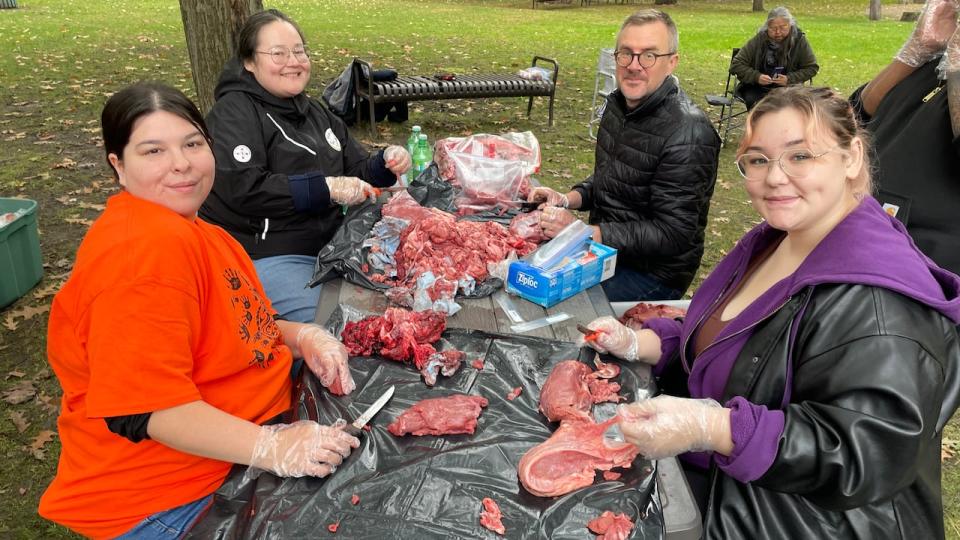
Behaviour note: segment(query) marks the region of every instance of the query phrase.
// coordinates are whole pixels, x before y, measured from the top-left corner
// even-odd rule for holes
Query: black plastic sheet
[[[350,208],[341,226],[327,245],[322,248],[318,254],[314,275],[309,285],[314,286],[341,277],[354,284],[373,290],[387,290],[389,285],[372,281],[368,272],[363,271],[367,262],[367,249],[362,246],[363,242],[370,234],[373,227],[381,218],[383,199]],[[406,191],[422,206],[435,208],[452,213],[456,212],[454,201],[456,194],[455,188],[439,177],[437,166],[433,163],[411,183]],[[502,287],[502,280],[492,277],[476,285],[470,295],[457,294],[463,298],[477,298],[491,295]],[[502,213],[486,212],[460,218],[466,220],[495,221],[507,226],[517,210]]]
[[[216,495],[212,508],[190,533],[193,538],[302,538],[332,537],[326,526],[339,521],[336,537],[365,539],[498,538],[479,524],[482,498],[491,496],[501,507],[507,538],[540,539],[593,539],[585,524],[606,510],[626,513],[636,523],[630,539],[663,539],[663,520],[652,463],[638,458],[618,481],[605,481],[599,474],[594,484],[558,498],[542,498],[529,494],[517,480],[517,465],[524,452],[547,439],[555,428],[538,412],[539,388],[557,362],[575,357],[592,364],[593,353],[566,342],[448,328],[437,348],[454,347],[467,353],[465,363],[452,378],[441,377],[433,388],[425,386],[419,373],[410,365],[374,357],[351,358],[351,369],[358,387],[352,395],[339,397],[328,394],[308,371],[300,380],[296,417],[331,423],[340,417],[352,421],[391,385],[397,386],[394,397],[371,422],[372,431],[360,434],[361,446],[328,478],[281,479],[265,472],[255,481],[244,481],[244,468],[237,466]],[[425,398],[446,396],[452,393],[478,395],[489,399],[473,435],[394,437],[385,427],[409,406]],[[631,401],[651,388],[651,380],[634,373],[626,363],[617,380],[624,386],[621,394]],[[336,331],[342,328],[345,309],[334,312],[328,327]],[[600,418],[612,415],[614,404],[597,404],[593,413]],[[513,402],[506,399],[507,394],[518,385],[524,390]],[[469,364],[478,357],[486,362],[481,372]],[[349,502],[354,493],[361,498],[356,507]]]

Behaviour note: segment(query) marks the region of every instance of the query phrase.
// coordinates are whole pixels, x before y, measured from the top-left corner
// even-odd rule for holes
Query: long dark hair
[[[291,24],[299,34],[301,40],[305,46],[306,42],[303,33],[297,24],[284,13],[275,9],[269,9],[252,14],[245,22],[238,35],[236,55],[242,65],[244,61],[253,60],[258,44],[258,33],[264,26],[277,21],[282,21]]]
[[[121,89],[107,100],[101,115],[101,125],[105,156],[115,178],[119,179],[118,173],[109,162],[109,155],[113,154],[122,157],[124,149],[128,143],[135,123],[140,117],[158,111],[169,112],[193,124],[211,145],[212,141],[202,115],[194,103],[179,90],[160,82],[139,82]]]

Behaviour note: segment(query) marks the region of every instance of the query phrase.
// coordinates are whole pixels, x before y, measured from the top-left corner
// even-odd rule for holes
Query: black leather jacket
[[[599,129],[593,176],[573,187],[583,198],[582,210],[590,210],[589,223],[600,227],[603,243],[619,249],[617,263],[651,275],[661,283],[676,290],[685,291],[693,279],[702,258],[705,225],[716,178],[720,140],[708,118],[680,89],[674,77],[669,77],[633,111],[626,112],[622,94],[617,90],[608,97]]]
[[[740,395],[757,404],[785,411],[785,424],[774,463],[762,477],[750,483],[739,482],[712,466],[710,499],[704,518],[704,537],[731,539],[944,538],[940,478],[940,449],[942,429],[957,407],[960,390],[960,345],[956,327],[943,315],[891,290],[864,285],[828,284],[806,288],[758,326],[738,357],[729,378],[724,400]],[[791,388],[786,407],[782,407],[786,387]]]

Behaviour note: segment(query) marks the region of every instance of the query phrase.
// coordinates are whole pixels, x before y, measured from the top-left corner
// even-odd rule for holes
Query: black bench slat
[[[401,75],[392,81],[371,82],[362,76],[360,66],[355,73],[355,91],[357,96],[368,100],[371,114],[375,103],[419,101],[427,100],[514,97],[529,97],[528,117],[532,108],[533,96],[549,96],[549,125],[553,124],[553,104],[555,93],[555,84],[558,68],[555,61],[541,57],[534,57],[533,65],[536,65],[538,59],[551,63],[554,67],[551,79],[538,81],[528,80],[514,74],[473,74],[457,75],[453,81],[445,81],[432,77]],[[375,119],[370,118],[371,134],[375,136]],[[358,59],[356,64],[371,69],[370,64]]]

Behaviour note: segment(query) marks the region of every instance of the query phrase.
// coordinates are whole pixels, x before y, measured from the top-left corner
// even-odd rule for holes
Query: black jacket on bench
[[[253,259],[290,254],[314,256],[330,239],[342,221],[341,207],[330,200],[325,176],[357,176],[376,186],[391,186],[397,179],[386,167],[381,152],[372,155],[350,135],[344,123],[317,101],[302,93],[292,98],[279,98],[269,93],[234,59],[227,63],[216,89],[216,102],[206,119],[214,141],[213,148],[216,159],[216,177],[212,191],[200,210],[201,218],[222,227],[238,240]]]
[[[617,265],[629,267],[650,275],[669,288],[685,291],[692,281],[700,263],[704,248],[704,233],[709,205],[716,179],[720,139],[705,113],[696,106],[679,87],[676,78],[670,76],[635,109],[627,112],[623,96],[618,89],[608,96],[598,132],[594,172],[591,177],[574,187],[584,199],[582,209],[590,211],[589,223],[600,227],[603,243],[618,249]]]

